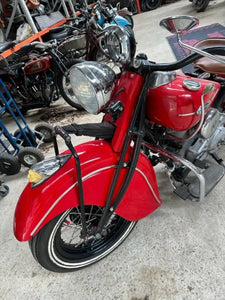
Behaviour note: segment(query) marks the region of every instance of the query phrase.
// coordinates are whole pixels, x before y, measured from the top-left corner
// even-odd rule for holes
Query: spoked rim
[[[91,205],[93,206],[85,206],[85,212],[88,235],[88,238],[82,238],[82,232],[80,208],[77,207],[63,213],[53,228],[48,244],[48,248],[50,259],[57,265],[64,268],[70,269],[80,268],[91,264],[101,259],[113,251],[118,246],[119,246],[132,230],[136,223],[134,222],[128,221],[115,214],[108,223],[102,236],[98,238],[93,234],[103,212],[103,208]]]

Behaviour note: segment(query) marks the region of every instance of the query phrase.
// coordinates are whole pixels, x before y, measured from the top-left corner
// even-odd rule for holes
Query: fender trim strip
[[[52,205],[40,220],[33,230],[30,234],[32,237],[45,219],[50,213],[54,208],[67,193],[71,191],[74,187],[78,185],[78,182],[76,182],[66,190]],[[83,177],[82,176],[82,181],[83,181],[91,177],[96,175],[100,172],[106,170],[117,167],[117,165],[112,165],[107,167],[101,168],[90,173]],[[152,186],[148,180],[146,176],[140,169],[136,168],[134,169],[139,172],[142,175],[151,191],[154,197],[158,203],[162,203],[161,202],[157,196]]]

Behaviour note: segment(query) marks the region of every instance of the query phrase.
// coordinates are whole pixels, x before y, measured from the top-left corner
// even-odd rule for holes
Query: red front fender
[[[21,241],[29,240],[33,236],[47,223],[56,216],[66,210],[79,205],[79,194],[74,160],[71,158],[59,171],[38,187],[32,188],[30,182],[25,188],[20,197],[16,208],[14,220],[14,232],[17,239]],[[112,179],[114,173],[119,159],[120,154],[113,151],[109,143],[96,140],[79,145],[76,148],[80,158],[84,193],[84,200],[86,205],[93,205],[104,206]],[[116,210],[117,214],[128,220],[138,220],[144,217],[156,209],[161,203],[158,191],[155,174],[151,164],[145,156],[141,154],[133,177],[126,193]],[[117,192],[127,169],[124,167],[117,186]]]

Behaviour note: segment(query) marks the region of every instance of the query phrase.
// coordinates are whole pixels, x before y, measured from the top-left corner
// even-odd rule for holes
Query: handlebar
[[[26,54],[35,49],[38,50],[43,51],[47,49],[51,49],[57,46],[57,40],[53,40],[50,42],[43,42],[35,41],[25,45],[20,48],[21,49],[17,51],[17,54]]]
[[[142,60],[139,64],[140,69],[144,72],[155,71],[174,71],[182,68],[192,63],[203,56],[203,55],[197,53],[193,53],[182,59],[172,63],[156,63],[150,62],[146,60]],[[225,47],[217,46],[215,47],[209,47],[202,50],[206,52],[215,55],[220,55],[225,56]]]
[[[57,46],[57,40],[56,39],[52,40],[49,42],[41,42],[35,41],[30,44],[36,48],[34,49],[44,50],[50,48],[55,48],[53,47]]]

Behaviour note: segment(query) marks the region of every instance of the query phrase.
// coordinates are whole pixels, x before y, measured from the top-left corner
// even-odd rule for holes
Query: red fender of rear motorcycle
[[[46,181],[42,184],[34,188],[28,183],[21,195],[17,204],[14,219],[14,234],[19,241],[26,241],[30,239],[47,223],[57,215],[71,208],[79,205],[79,193],[75,168],[75,164],[73,156],[62,168]],[[85,205],[93,205],[104,206],[107,197],[114,172],[119,159],[120,154],[113,152],[110,144],[105,141],[96,140],[76,146],[76,150],[79,155],[81,166]],[[136,169],[130,184],[121,202],[117,208],[116,213],[126,219],[134,221],[141,219],[155,210],[161,204],[154,170],[148,159],[144,154],[140,154]],[[117,192],[127,169],[124,167],[122,173],[118,181],[117,188]],[[132,148],[129,155],[132,153]]]

